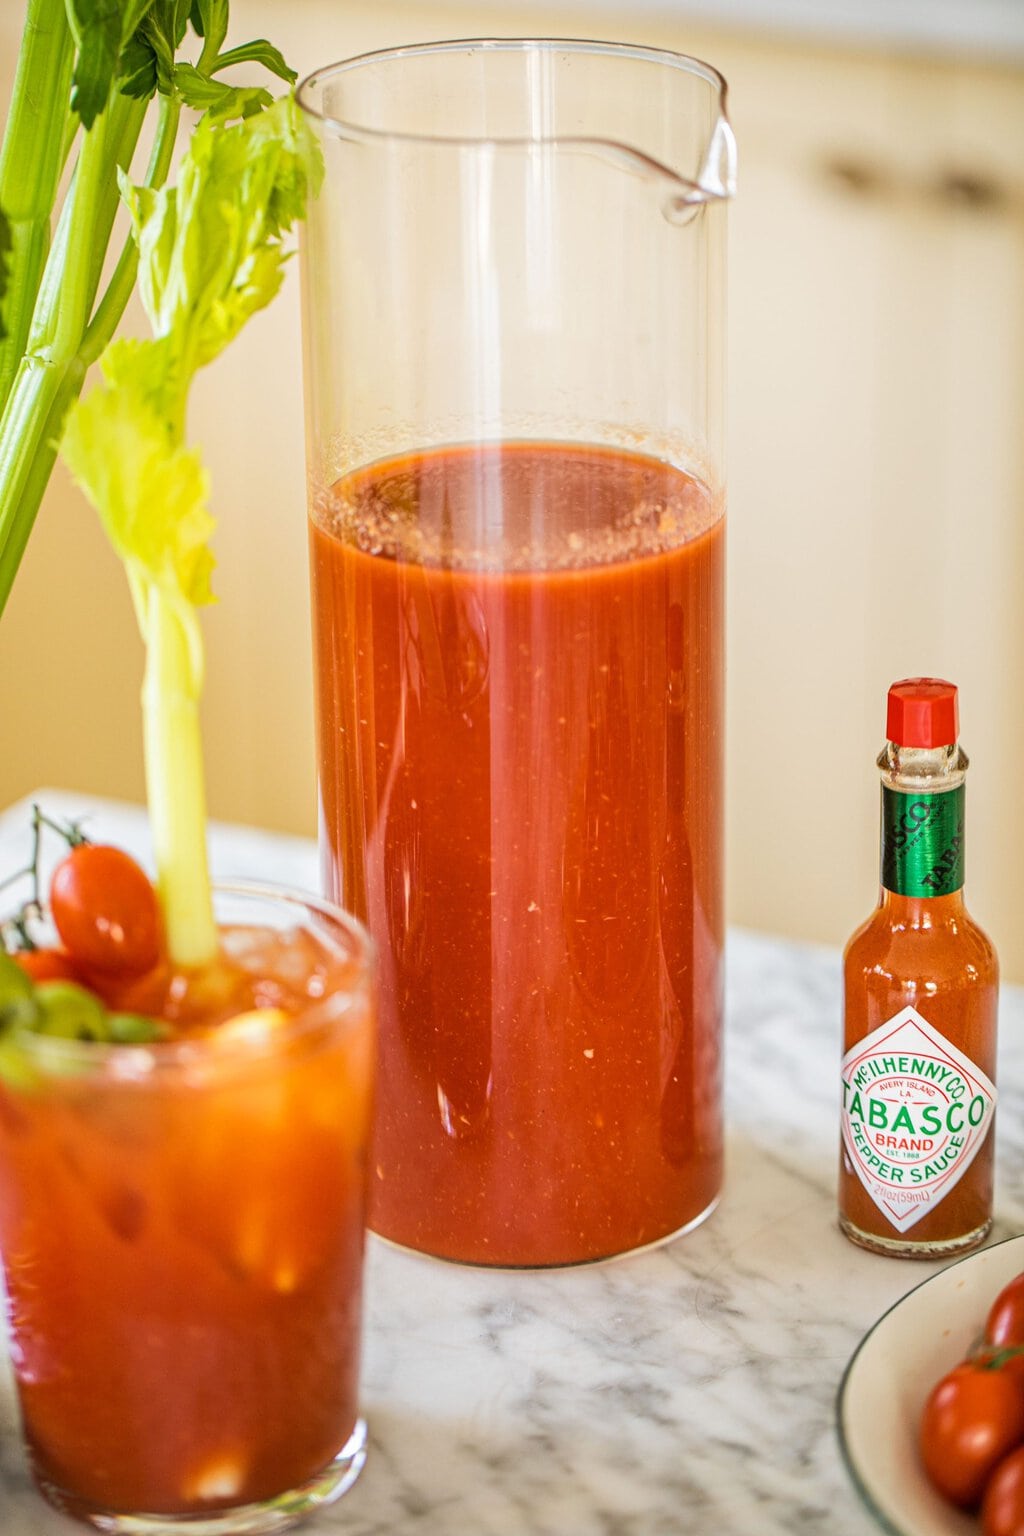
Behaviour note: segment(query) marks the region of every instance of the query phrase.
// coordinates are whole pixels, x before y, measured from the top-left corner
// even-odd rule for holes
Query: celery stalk
[[[0,336],[0,616],[10,591],[63,436],[64,454],[125,563],[147,656],[143,693],[146,775],[158,876],[171,957],[182,965],[209,961],[216,947],[205,843],[205,802],[199,717],[203,662],[197,606],[211,600],[207,477],[198,456],[185,447],[186,403],[192,377],[278,289],[284,255],[280,237],[301,214],[313,159],[296,108],[256,86],[233,87],[217,77],[235,63],[258,63],[287,82],[295,77],[276,48],[262,39],[227,50],[228,0],[26,0],[25,29],[0,156],[0,297],[5,335]],[[117,324],[139,276],[155,337],[147,343],[113,341]],[[164,190],[182,106],[203,112],[182,167],[180,190]],[[150,100],[160,98],[155,140],[143,183],[132,187],[127,180]],[[100,287],[121,194],[128,202],[134,228],[102,293]],[[100,359],[106,383],[79,402],[86,372]],[[76,154],[64,205],[57,207],[61,173]]]
[[[283,238],[304,211],[308,188],[320,172],[314,142],[293,101],[285,99],[231,127],[214,119],[198,126],[180,167],[177,185],[156,192],[144,187],[125,187],[139,253],[139,290],[154,333],[149,341],[114,340],[99,359],[105,380],[68,413],[61,451],[78,483],[98,511],[110,541],[124,562],[147,655],[143,699],[147,792],[168,952],[179,966],[200,966],[216,952],[205,838],[205,798],[199,715],[203,667],[202,638],[197,609],[212,600],[208,477],[197,452],[184,443],[188,394],[197,370],[214,360],[252,315],[267,304],[279,289],[287,256]]]
[[[0,344],[0,405],[5,402],[28,336],[38,284],[49,245],[50,222],[65,150],[65,133],[74,51],[64,0],[29,0],[24,35],[0,158],[0,206],[10,225],[12,245],[5,316],[7,336]]]
[[[142,696],[147,797],[168,951],[181,966],[200,966],[215,956],[217,944],[207,861],[205,792],[199,710],[201,679],[196,676],[195,643],[186,632],[192,613],[183,619],[180,606],[154,583],[146,594],[145,633],[147,657]]]
[[[0,422],[0,616],[11,587],[57,456],[57,447],[68,408],[79,395],[88,367],[95,362],[112,338],[135,285],[139,256],[134,239],[129,237],[74,358],[58,373],[45,367],[34,352],[22,359],[21,429],[12,412]],[[161,187],[170,167],[182,104],[162,96],[158,126],[144,186]],[[51,307],[61,304],[60,264],[47,265],[47,274],[53,273],[52,290],[45,279],[38,296],[36,325],[43,335]],[[64,224],[70,211],[70,203],[61,215]],[[14,455],[14,448],[20,447],[20,457]],[[38,380],[33,388],[33,369]],[[60,231],[54,249],[61,243]]]
[[[138,267],[138,252],[134,237],[128,237],[114,271],[89,324],[79,355],[87,366],[95,362],[112,338],[135,284]],[[160,98],[158,125],[143,186],[159,189],[164,183],[170,167],[181,110],[181,102],[165,96]]]
[[[38,301],[25,348],[0,423],[0,545],[23,551],[36,511],[24,494],[38,455],[46,450],[45,431],[86,329],[91,297],[93,236],[105,182],[112,172],[109,145],[108,123],[101,118],[85,137],[70,196],[39,287]]]

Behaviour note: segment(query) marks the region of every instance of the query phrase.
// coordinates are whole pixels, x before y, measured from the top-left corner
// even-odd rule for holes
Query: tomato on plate
[[[920,1426],[919,1443],[924,1468],[935,1487],[948,1499],[965,1508],[976,1506],[982,1498],[989,1477],[999,1462],[1024,1441],[1024,1397],[1014,1373],[991,1366],[982,1360],[962,1362],[936,1384],[925,1403]]]
[[[1019,1390],[1024,1396],[1024,1350],[1014,1346],[999,1346],[983,1345],[970,1356],[972,1363],[1004,1371],[1014,1380]]]
[[[58,932],[73,960],[86,972],[113,973],[123,976],[137,976],[154,966],[161,955],[162,941],[161,913],[155,890],[144,870],[124,851],[111,845],[84,843],[75,845],[55,869],[50,888],[51,915]]]
[[[1024,1445],[1001,1461],[988,1482],[982,1505],[982,1529],[985,1536],[1024,1536]]]
[[[985,1336],[987,1342],[1002,1346],[1024,1345],[1024,1272],[1009,1282],[999,1293],[992,1304],[986,1323]]]

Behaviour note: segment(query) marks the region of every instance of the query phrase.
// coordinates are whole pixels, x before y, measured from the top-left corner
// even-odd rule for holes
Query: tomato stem
[[[42,827],[48,827],[62,837],[70,849],[91,841],[84,832],[80,821],[72,820],[60,822],[43,812],[39,805],[33,803],[33,860],[31,868],[37,869]]]
[[[6,934],[16,934],[16,948],[20,950],[35,950],[39,947],[31,935],[28,926],[30,921],[43,919],[46,911],[41,889],[40,872],[40,859],[43,831],[45,827],[58,834],[70,849],[85,845],[90,841],[77,820],[60,821],[46,814],[36,802],[32,804],[32,848],[30,860],[26,865],[0,880],[0,892],[27,879],[31,880],[32,892],[13,915],[0,922],[0,936],[3,940],[3,949],[7,949]]]
[[[6,937],[8,931],[13,932],[16,937],[15,951],[36,951],[39,947],[29,932],[28,923],[32,918],[41,918],[42,914],[36,903],[31,901],[24,903],[17,913],[0,925],[0,932],[3,936],[3,952],[11,952]],[[29,871],[20,871],[22,875]]]
[[[29,864],[17,870],[0,880],[0,891],[35,873],[35,865]]]
[[[1007,1345],[995,1347],[993,1354],[986,1353],[979,1357],[977,1361],[979,1368],[986,1370],[998,1370],[1003,1368],[1010,1360],[1024,1356],[1024,1346],[1015,1346]],[[993,1349],[992,1345],[982,1345],[983,1350]]]

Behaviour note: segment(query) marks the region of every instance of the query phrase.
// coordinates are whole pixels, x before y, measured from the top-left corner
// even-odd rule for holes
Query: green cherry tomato
[[[107,1020],[108,1036],[113,1042],[128,1044],[146,1044],[166,1037],[166,1031],[160,1022],[146,1015],[126,1012],[110,1013]]]
[[[82,1041],[101,1041],[109,1038],[108,1019],[104,1006],[94,994],[72,982],[54,981],[39,984],[35,990],[41,1016],[36,1026],[38,1033],[52,1037]]]
[[[31,979],[10,955],[0,949],[0,1036],[10,1031],[31,1029],[35,1026],[39,1012],[39,1006],[35,994],[36,990]]]

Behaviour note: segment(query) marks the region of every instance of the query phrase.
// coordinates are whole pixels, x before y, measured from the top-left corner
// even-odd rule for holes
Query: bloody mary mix
[[[0,1080],[0,1240],[10,1301],[12,1356],[30,1459],[41,1488],[60,1507],[116,1530],[119,1515],[213,1519],[331,1479],[365,1434],[357,1412],[365,1147],[374,1041],[364,958],[316,911],[307,929],[249,925],[222,929],[222,957],[199,973],[159,971],[135,985],[136,998],[172,1022],[173,1038],[148,1047],[106,1046],[37,1037],[25,1041],[25,1081]]]
[[[382,1007],[376,1128],[370,1182],[370,1224],[395,1241],[453,1259],[508,1265],[564,1264],[625,1251],[687,1227],[712,1207],[721,1183],[720,1043],[722,922],[721,839],[723,537],[719,504],[698,480],[662,461],[597,447],[524,443],[439,450],[380,463],[340,481],[312,510],[312,547],[322,831],[328,889],[368,923],[380,950]]]

